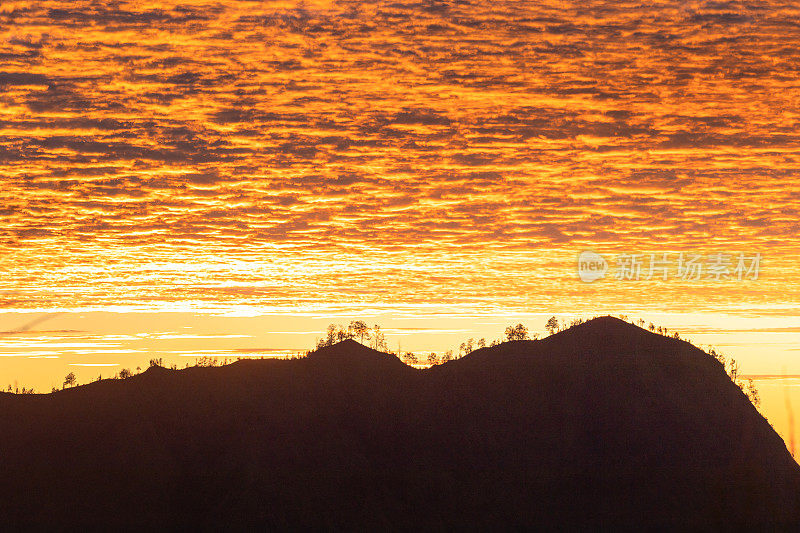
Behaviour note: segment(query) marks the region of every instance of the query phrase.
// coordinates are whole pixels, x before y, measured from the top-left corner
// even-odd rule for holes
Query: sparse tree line
[[[448,350],[440,355],[434,352],[421,356],[409,351],[404,352],[399,348],[394,354],[409,365],[436,365],[460,358],[476,350],[490,346],[495,346],[507,341],[538,339],[538,333],[530,335],[527,327],[520,323],[506,328],[504,339],[496,339],[487,344],[486,338],[475,339],[471,338],[461,343],[457,351]],[[353,320],[346,326],[332,324],[328,326],[325,337],[317,340],[316,349],[332,345],[348,339],[353,339],[376,350],[391,353],[380,325],[376,324],[370,327],[363,320]],[[232,360],[211,356],[203,356],[195,359],[193,367],[214,367],[227,365]],[[550,334],[560,331],[567,326],[567,322],[559,322],[556,317],[551,317],[544,326]],[[112,379],[127,379],[141,373],[141,367],[136,367],[135,371],[125,367],[110,378]],[[61,390],[77,386],[78,382],[74,372],[69,372],[64,380]],[[35,394],[34,388],[13,388],[9,384],[7,392],[21,394]],[[152,358],[149,362],[149,367],[164,367],[163,358]],[[582,323],[582,318],[569,323],[569,327]],[[168,367],[173,370],[179,369],[175,363]],[[100,381],[104,378],[100,375],[93,381]],[[305,353],[288,358],[304,357]],[[51,392],[57,392],[59,388],[53,387]],[[189,368],[191,364],[187,362],[184,368]],[[245,358],[238,357],[234,360],[240,360]]]
[[[745,380],[741,377],[738,362],[732,358],[728,359],[721,353],[717,351],[714,347],[708,346],[705,351],[722,364],[724,370],[734,384],[746,395],[749,400],[756,408],[760,407],[761,401],[757,388],[753,380],[749,378]],[[670,332],[667,327],[657,326],[652,322],[647,323],[647,329],[651,332],[675,339],[682,340],[699,348],[703,347],[695,345],[690,339],[682,339],[678,332]],[[641,318],[637,320],[631,320],[630,322],[644,329],[645,327],[645,321]],[[620,319],[628,321],[627,315],[619,315]]]
[[[221,359],[213,356],[203,356],[195,358],[193,366],[187,362],[183,368],[202,367],[215,367],[224,366],[232,362],[252,358],[236,357],[235,359],[226,357]],[[108,379],[118,379],[123,380],[142,373],[142,368],[138,366],[133,370],[125,367]],[[73,371],[66,375],[61,388],[53,387],[50,392],[55,392],[73,387],[78,386],[77,378]],[[167,367],[164,365],[163,358],[152,358],[149,362],[149,367],[155,367],[168,368],[171,370],[178,370],[178,365],[174,363]],[[34,389],[16,388],[16,394],[36,394]],[[93,381],[98,382],[104,379],[101,373]],[[12,392],[12,388],[9,384],[8,392]],[[291,358],[302,357],[299,355],[290,357]]]
[[[376,324],[370,328],[364,321],[354,320],[346,327],[335,324],[330,324],[327,329],[325,337],[317,340],[316,349],[330,346],[348,339],[356,340],[365,345],[377,350],[395,355],[409,365],[427,365],[432,366],[460,358],[478,349],[496,346],[504,342],[524,340],[538,339],[539,334],[535,333],[531,336],[527,327],[521,323],[505,329],[505,338],[493,340],[488,343],[485,338],[476,339],[470,338],[460,344],[457,351],[448,350],[440,355],[434,352],[421,355],[408,351],[404,351],[400,348],[395,352],[390,350],[380,326]],[[556,317],[552,317],[545,323],[545,329],[552,334],[568,326],[566,322],[561,323]],[[583,323],[584,319],[577,319],[569,322],[569,327]]]
[[[352,339],[379,351],[390,353],[386,339],[379,325],[369,326],[363,320],[354,320],[346,327],[335,324],[329,325],[324,338],[317,340],[316,349],[330,346],[348,339]],[[448,350],[440,355],[434,352],[421,356],[409,351],[403,352],[399,347],[395,355],[409,365],[424,365],[433,366],[466,356],[476,350],[487,347],[487,342],[485,338],[476,339],[470,338],[460,344],[458,351]],[[712,347],[708,347],[707,352],[720,362],[733,383],[737,385],[756,407],[760,407],[760,397],[752,379],[744,380],[740,375],[738,363],[732,358],[728,359]],[[493,347],[506,342],[530,340],[538,340],[539,333],[530,334],[528,328],[521,323],[505,328],[504,338],[491,341],[488,346]],[[544,328],[551,335],[585,323],[585,319],[577,318],[568,321],[552,316],[546,322]],[[681,340],[678,332],[670,332],[667,327],[657,326],[653,322],[647,323],[643,319],[629,320],[633,324],[657,334]],[[215,367],[229,364],[229,359],[210,356],[203,356],[195,359],[194,367]],[[142,372],[140,367],[136,367],[136,373],[126,368],[121,369],[112,379],[126,379]],[[35,394],[34,388],[18,387],[13,388],[9,385],[6,392],[18,394]],[[77,378],[71,371],[65,378],[61,389],[77,386]],[[163,358],[152,358],[149,363],[149,367],[164,367]],[[621,314],[618,318],[629,322],[627,315]],[[289,357],[289,358],[304,357],[308,352]],[[169,366],[173,371],[178,368],[175,363]],[[101,374],[95,381],[99,381],[103,379]],[[57,388],[53,387],[52,392],[57,392]],[[184,367],[189,368],[189,362]],[[243,356],[235,359],[242,360]]]
[[[722,364],[723,368],[733,383],[739,387],[749,400],[756,408],[760,407],[761,401],[757,388],[753,380],[749,378],[745,380],[741,377],[738,362],[732,358],[728,359],[721,353],[717,351],[714,347],[708,346],[705,351]],[[694,344],[690,339],[683,339],[678,332],[670,332],[667,327],[657,326],[652,322],[647,323],[641,318],[637,320],[630,320],[631,323],[644,329],[645,325],[650,332],[687,342],[692,345],[702,349],[702,347]],[[629,321],[627,315],[618,315],[621,320]]]
[[[24,387],[20,388],[19,386],[13,387],[9,384],[5,392],[15,394],[36,394],[35,389],[33,388],[28,388]]]
[[[339,342],[350,339],[355,340],[376,350],[381,351],[388,352],[388,348],[385,337],[380,326],[376,324],[371,328],[364,321],[358,320],[354,320],[346,327],[335,324],[330,324],[327,329],[325,337],[317,340],[316,347],[317,349],[333,345]]]
[[[539,334],[535,333],[531,338],[527,327],[522,324],[507,327],[505,331],[505,338],[494,340],[487,344],[486,338],[470,338],[461,343],[457,351],[449,350],[440,355],[434,352],[421,355],[408,351],[403,351],[400,347],[395,353],[389,349],[384,335],[379,325],[375,325],[371,328],[363,321],[353,321],[346,327],[335,324],[328,325],[325,337],[317,340],[316,349],[330,346],[348,339],[356,340],[374,349],[395,355],[409,365],[427,365],[432,366],[460,358],[478,349],[495,346],[507,341],[538,339]],[[559,330],[562,326],[556,317],[551,317],[544,327],[552,334]],[[570,326],[582,323],[582,319],[571,321]]]
[[[707,352],[720,362],[733,383],[737,385],[748,398],[754,406],[758,408],[761,402],[758,391],[753,380],[749,378],[745,381],[740,375],[739,366],[738,362],[732,358],[728,359],[722,354],[718,352],[711,346]]]
[[[328,326],[326,338],[317,340],[317,349],[327,346],[331,346],[346,339],[356,339],[363,344],[367,341],[373,341],[368,345],[379,351],[391,353],[379,325],[369,328],[364,321],[352,321],[347,328],[333,324]],[[463,357],[476,350],[487,347],[487,342],[485,338],[476,339],[470,338],[460,344],[458,351],[448,350],[441,355],[433,352],[423,357],[409,351],[403,352],[399,347],[395,355],[407,364],[414,366],[426,365],[433,366]],[[743,380],[739,374],[739,364],[732,358],[728,360],[713,348],[709,348],[708,353],[717,359],[722,365],[732,382],[736,384],[756,407],[760,407],[760,397],[752,379]],[[506,328],[504,338],[491,341],[488,346],[492,347],[507,342],[539,339],[539,333],[530,334],[528,329],[524,324],[520,323]],[[588,321],[582,318],[575,318],[570,320],[562,319],[552,316],[545,323],[544,328],[551,335],[580,325]],[[642,319],[630,320],[627,315],[621,314],[617,317],[654,333],[668,337],[681,340],[679,332],[670,332],[668,328],[649,323]],[[691,340],[683,339],[690,344]]]

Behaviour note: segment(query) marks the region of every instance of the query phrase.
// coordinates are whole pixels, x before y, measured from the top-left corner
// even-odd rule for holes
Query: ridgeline
[[[0,395],[0,445],[4,470],[0,482],[0,523],[7,527],[157,527],[163,529],[265,527],[275,529],[322,528],[352,529],[561,528],[655,527],[660,528],[789,528],[800,523],[800,469],[777,434],[730,379],[717,359],[684,341],[651,333],[615,318],[603,316],[538,341],[520,340],[480,349],[458,359],[420,371],[389,355],[347,340],[293,360],[243,360],[222,367],[173,370],[156,367],[125,380],[105,380],[46,395]]]

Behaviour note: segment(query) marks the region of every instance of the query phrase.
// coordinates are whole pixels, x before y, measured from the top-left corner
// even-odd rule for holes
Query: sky
[[[793,2],[467,1],[353,1],[85,2],[4,0],[0,8],[0,381],[48,390],[73,369],[82,381],[142,365],[154,354],[179,363],[213,353],[224,357],[282,355],[310,348],[328,325],[358,318],[383,325],[392,348],[441,352],[471,337],[500,338],[506,325],[522,321],[539,332],[550,314],[566,318],[622,313],[664,325],[730,354],[751,374],[800,374],[800,286],[796,280],[800,152],[800,6]],[[588,250],[607,261],[607,275],[588,284],[578,277],[578,256]],[[750,267],[757,256],[759,268],[736,272],[740,258]],[[693,256],[702,271],[680,271]],[[666,281],[650,264],[666,264]]]

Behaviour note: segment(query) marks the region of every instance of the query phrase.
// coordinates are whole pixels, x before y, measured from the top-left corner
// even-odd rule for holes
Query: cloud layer
[[[0,5],[0,268],[8,295],[5,306],[161,304],[178,301],[217,306],[257,302],[281,304],[346,301],[466,302],[483,293],[511,305],[527,305],[519,290],[570,292],[563,260],[586,247],[640,251],[692,249],[761,251],[774,257],[773,280],[789,282],[798,229],[799,115],[800,9],[792,2],[462,2],[234,1],[193,3],[10,1]]]

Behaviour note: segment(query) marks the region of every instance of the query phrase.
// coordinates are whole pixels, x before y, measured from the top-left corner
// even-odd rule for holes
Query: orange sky
[[[749,373],[799,373],[800,290],[796,281],[800,151],[799,121],[800,6],[791,2],[489,2],[159,2],[3,1],[0,10],[0,279],[0,341],[0,382],[20,380],[46,389],[72,363],[135,366],[153,351],[183,357],[210,350],[276,353],[309,347],[327,323],[362,317],[385,323],[396,341],[415,349],[444,350],[471,336],[499,336],[506,322],[526,317],[537,330],[544,315],[585,316],[608,312],[653,319],[734,353]],[[763,254],[759,280],[615,280],[613,275],[589,285],[577,280],[575,258],[585,248],[613,257],[623,253]],[[61,313],[33,330],[79,330],[83,342],[45,332],[39,344],[15,329],[49,313]],[[216,340],[197,336],[197,328],[218,329]],[[424,317],[425,327],[406,322]]]

